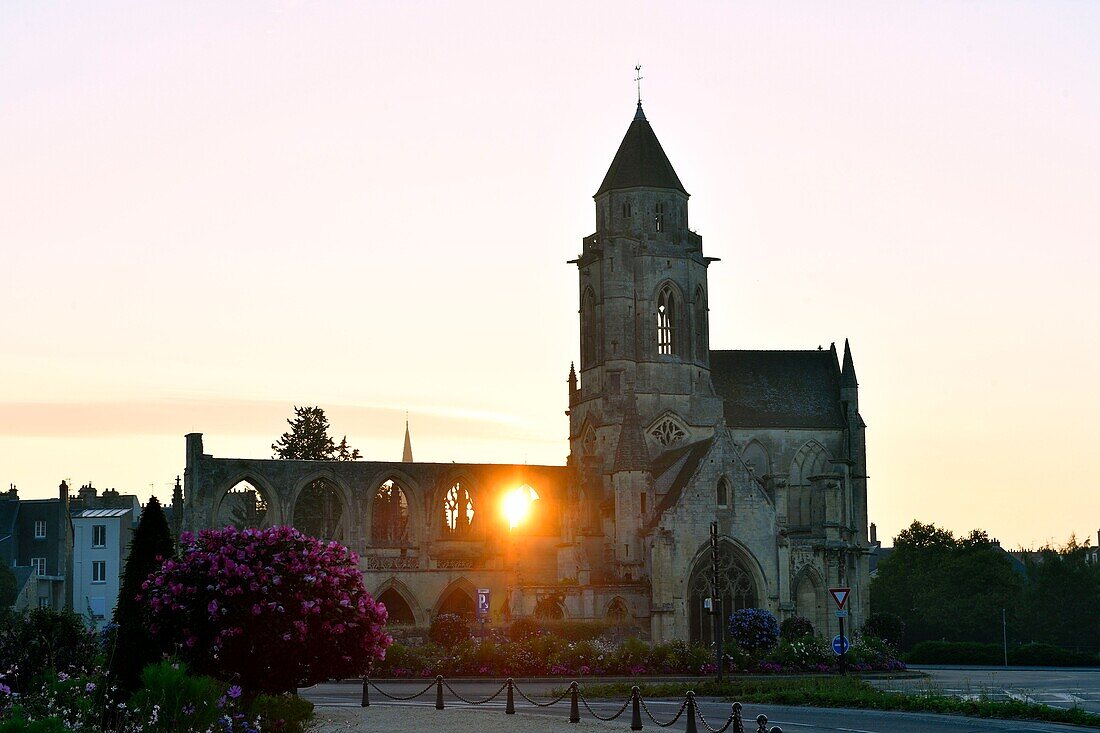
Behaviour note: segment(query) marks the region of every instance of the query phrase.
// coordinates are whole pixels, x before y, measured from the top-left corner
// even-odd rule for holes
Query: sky
[[[851,339],[867,430],[870,517],[886,541],[916,518],[962,533],[979,526],[1011,548],[1095,536],[1100,523],[1100,481],[1094,476],[1100,369],[1100,4],[1085,2],[556,2],[50,2],[7,0],[0,9],[0,487],[16,484],[22,498],[54,496],[61,480],[165,498],[184,465],[184,433],[199,432],[216,457],[267,457],[297,403],[325,407],[334,432],[375,460],[399,460],[407,411],[417,460],[563,464],[567,453],[566,376],[578,349],[575,256],[595,221],[592,197],[635,111],[634,65],[641,63],[645,111],[691,197],[691,222],[715,262],[709,272],[713,348],[810,348]]]

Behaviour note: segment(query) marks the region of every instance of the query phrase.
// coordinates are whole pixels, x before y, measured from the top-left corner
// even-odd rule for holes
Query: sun
[[[503,516],[508,520],[510,529],[514,528],[528,517],[532,505],[539,497],[533,488],[527,485],[522,485],[506,493],[503,498],[502,505]]]

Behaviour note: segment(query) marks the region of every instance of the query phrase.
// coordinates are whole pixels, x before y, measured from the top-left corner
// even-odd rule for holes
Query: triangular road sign
[[[850,588],[846,587],[840,588],[830,588],[829,592],[838,609],[843,610],[850,594]]]

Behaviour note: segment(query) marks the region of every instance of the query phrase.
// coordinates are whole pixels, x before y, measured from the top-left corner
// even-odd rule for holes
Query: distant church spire
[[[635,66],[636,75],[635,79],[637,86],[637,107],[634,119],[637,120],[646,120],[642,107],[642,100],[640,82],[643,78],[640,73],[642,68],[640,64]]]
[[[413,462],[413,457],[411,445],[411,440],[409,427],[408,414],[406,416],[406,427],[404,439],[402,462]]]
[[[858,385],[854,366],[854,362],[848,340],[845,338],[845,342],[841,375],[841,387],[857,387]]]

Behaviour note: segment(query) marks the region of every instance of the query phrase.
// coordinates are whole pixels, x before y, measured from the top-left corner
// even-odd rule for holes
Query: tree
[[[345,435],[338,447],[329,434],[329,421],[323,409],[317,406],[309,407],[294,406],[295,418],[287,420],[290,430],[284,433],[277,442],[272,444],[273,457],[279,459],[306,460],[338,460],[347,461],[361,459],[360,451],[349,447]]]
[[[0,564],[0,609],[10,607],[15,603],[18,592],[16,586],[17,580],[12,570],[5,565]]]
[[[878,572],[871,584],[871,606],[876,613],[892,614],[903,621],[906,629],[905,642],[911,644],[927,640],[996,642],[1001,638],[1001,610],[1006,609],[1010,621],[1014,621],[1023,593],[1023,578],[1015,571],[1007,554],[982,531],[976,530],[957,540],[950,531],[916,521],[910,527],[899,534],[892,553],[879,564]]]
[[[386,609],[365,590],[356,555],[337,543],[310,538],[291,527],[281,526],[260,530],[229,527],[221,530],[203,530],[197,537],[184,533],[179,552],[143,584],[139,599],[150,615],[150,632],[162,648],[175,649],[194,671],[237,682],[248,695],[286,692],[325,680],[358,677],[369,673],[376,659],[381,659],[392,640],[385,632]]]
[[[0,610],[0,662],[3,666],[4,682],[13,691],[26,695],[42,682],[36,679],[45,671],[62,672],[71,675],[93,672],[99,648],[98,636],[86,627],[82,617],[70,611],[56,611],[45,607],[20,613],[7,609]]]
[[[158,499],[150,496],[131,540],[113,619],[116,625],[113,648],[108,650],[109,673],[121,690],[132,691],[138,687],[142,670],[146,665],[158,660],[161,654],[148,631],[148,622],[144,608],[136,599],[145,580],[161,566],[162,562],[173,554],[173,543],[167,521]]]
[[[1097,650],[1100,646],[1100,585],[1100,564],[1086,562],[1088,543],[1078,544],[1075,537],[1071,537],[1063,548],[1044,547],[1037,555],[1030,555],[1026,563],[1029,585],[1023,606],[1025,622],[1023,640],[1053,644],[1072,649]]]

